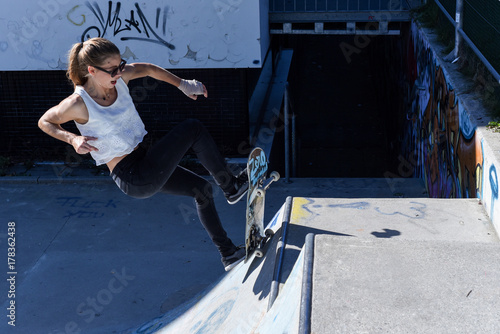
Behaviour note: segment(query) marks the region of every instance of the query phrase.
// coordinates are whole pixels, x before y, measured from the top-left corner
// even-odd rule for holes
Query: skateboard
[[[257,147],[250,153],[247,164],[247,172],[249,180],[249,186],[247,196],[246,225],[245,236],[246,257],[245,263],[249,258],[253,251],[258,258],[264,256],[263,248],[264,244],[271,238],[274,233],[271,229],[264,231],[264,218],[265,192],[273,182],[279,180],[280,176],[277,172],[273,171],[267,179],[268,165],[268,160],[263,150]]]

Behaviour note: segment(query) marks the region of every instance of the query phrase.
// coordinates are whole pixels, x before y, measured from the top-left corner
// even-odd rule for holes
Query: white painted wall
[[[106,0],[89,1],[81,0],[24,0],[20,1],[0,0],[2,10],[0,14],[0,70],[41,70],[66,69],[68,51],[73,43],[80,42],[83,38],[100,36],[110,39],[119,47],[124,58],[131,62],[151,62],[166,68],[252,68],[261,67],[269,45],[269,38],[267,24],[267,0],[133,0],[110,1]]]

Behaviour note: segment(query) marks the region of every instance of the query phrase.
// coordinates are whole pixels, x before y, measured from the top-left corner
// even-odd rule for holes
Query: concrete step
[[[407,240],[429,240],[485,242],[498,242],[498,238],[492,225],[479,199],[446,199],[412,198],[308,198],[294,197],[291,221],[291,231],[309,230],[318,234],[328,234],[365,239],[389,238]],[[303,242],[303,237],[299,236]]]
[[[498,236],[478,199],[385,198],[305,198],[295,197],[293,201],[280,281],[285,283],[309,232],[315,234],[311,303],[311,333],[318,333],[495,333],[500,332],[500,320],[493,315],[500,307],[500,267],[500,244]]]
[[[343,238],[319,234],[315,239],[313,267],[311,333],[500,333],[500,319],[497,314],[500,307],[500,244],[496,243],[453,241],[393,240],[369,240],[357,238]]]
[[[287,251],[284,258],[282,282],[286,280],[286,276],[295,263],[298,252],[303,246],[305,237],[308,233],[332,235],[344,238],[356,238],[366,240],[387,239],[433,241],[499,243],[499,238],[483,208],[479,200],[475,199],[441,199],[419,198],[316,198],[294,197],[293,204],[287,235]]]

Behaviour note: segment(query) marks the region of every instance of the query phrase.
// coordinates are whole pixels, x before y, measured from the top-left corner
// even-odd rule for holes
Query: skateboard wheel
[[[267,229],[265,232],[265,236],[268,237],[268,238],[273,236],[274,235],[274,231],[271,229]]]
[[[272,171],[274,172],[271,172],[270,176],[274,181],[278,181],[280,178],[280,174],[276,171]]]
[[[263,257],[264,254],[263,254],[262,250],[255,250],[255,256],[260,258]]]
[[[260,197],[264,196],[264,190],[260,188],[259,187],[256,191],[256,195]]]

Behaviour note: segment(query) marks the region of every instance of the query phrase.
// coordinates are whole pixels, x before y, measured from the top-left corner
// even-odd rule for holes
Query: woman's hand
[[[97,139],[99,138],[88,136],[76,136],[71,140],[71,144],[74,148],[77,153],[80,154],[86,154],[93,151],[97,151],[99,150],[95,147],[89,144],[88,141],[98,140]]]
[[[204,95],[206,99],[208,96],[207,90],[205,86],[200,82],[196,80],[189,80],[181,79],[181,82],[178,88],[187,96],[194,100],[196,100],[198,95]]]

